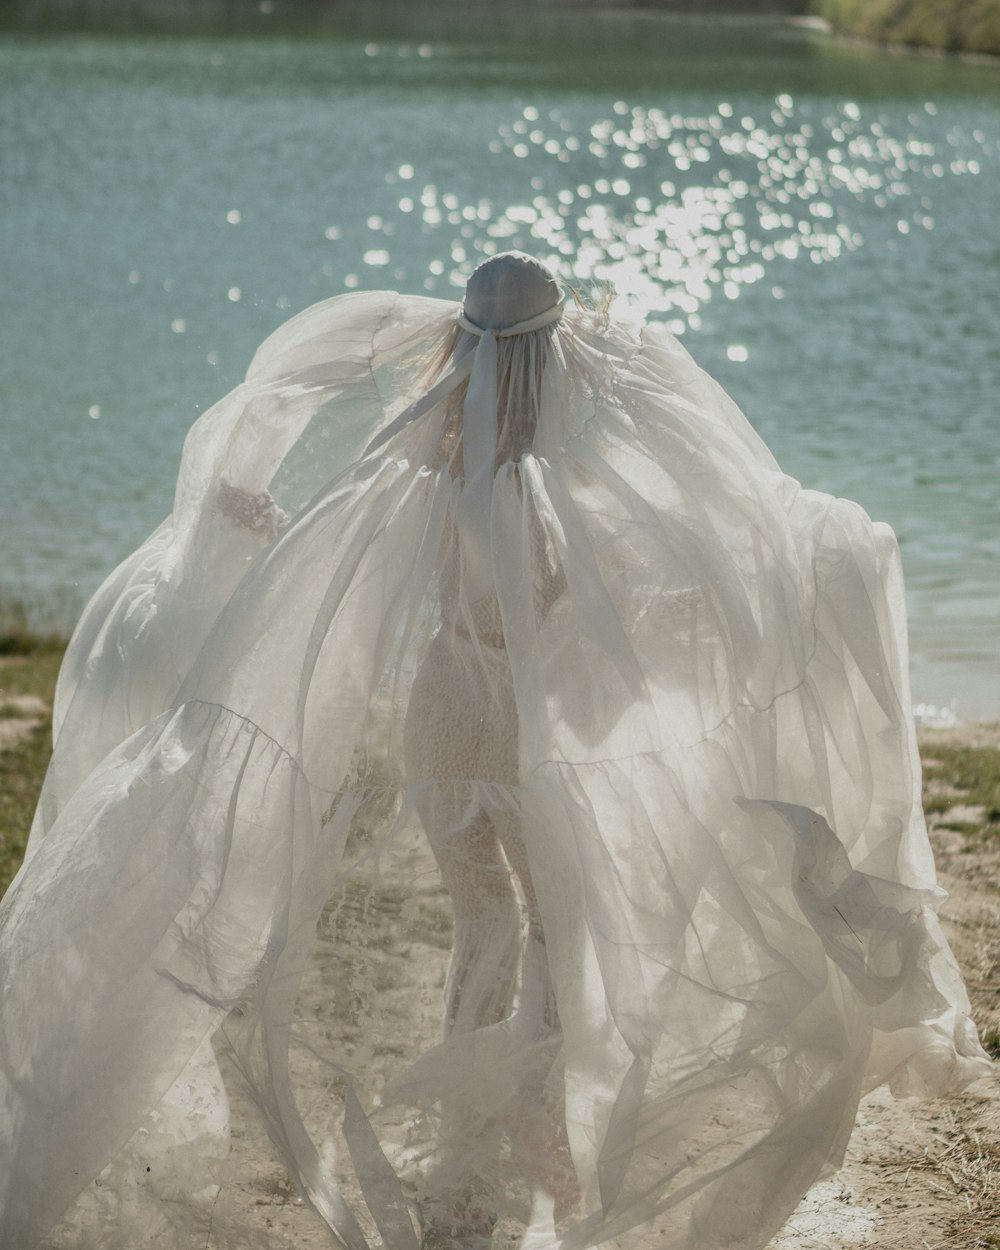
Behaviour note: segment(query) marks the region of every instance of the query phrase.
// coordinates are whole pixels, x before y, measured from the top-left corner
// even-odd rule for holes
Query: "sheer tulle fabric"
[[[3,970],[0,1243],[199,1246],[226,1146],[226,1097],[212,1049],[226,1046],[299,1190],[349,1250],[499,1243],[583,1248],[644,1225],[662,1248],[762,1247],[818,1176],[839,1163],[861,1094],[886,1080],[902,1094],[954,1090],[985,1073],[962,984],[933,914],[939,898],[922,818],[907,686],[902,585],[894,537],[853,504],[808,491],[784,475],[733,404],[662,328],[611,325],[590,312],[497,344],[500,407],[486,574],[464,518],[460,389],[363,454],[474,340],[454,327],[455,306],[388,293],[340,297],[302,313],[262,346],[244,384],[196,423],[186,443],[173,514],[98,592],[75,633],[58,686],[55,751],[25,864],[0,913]]]

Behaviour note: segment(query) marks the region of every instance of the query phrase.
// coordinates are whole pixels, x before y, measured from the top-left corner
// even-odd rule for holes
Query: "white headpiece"
[[[466,489],[471,501],[477,497],[483,506],[470,509],[482,517],[489,516],[488,499],[491,489],[497,445],[497,340],[534,332],[557,322],[563,314],[562,292],[552,273],[534,257],[513,250],[482,261],[468,280],[465,298],[456,318],[460,328],[481,340],[475,350],[460,356],[432,388],[411,405],[368,446],[366,454],[380,448],[410,422],[430,411],[468,377],[469,384],[463,408],[463,458]]]
[[[463,308],[459,315],[459,324],[469,332],[480,335],[488,331],[499,337],[507,337],[541,328],[560,318],[562,311],[562,293],[552,273],[535,258],[520,252],[506,252],[483,261],[469,278]]]
[[[508,252],[482,262],[470,277],[458,322],[462,329],[480,338],[473,356],[469,384],[463,407],[462,424],[465,487],[459,513],[465,543],[469,577],[478,577],[481,587],[488,585],[493,482],[498,438],[498,339],[534,332],[560,320],[563,310],[561,293],[553,275],[540,262],[520,252]]]

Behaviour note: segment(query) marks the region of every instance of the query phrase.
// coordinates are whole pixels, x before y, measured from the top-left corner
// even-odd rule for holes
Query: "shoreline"
[[[918,736],[939,733],[966,733],[971,736],[982,737],[992,737],[995,747],[1000,750],[1000,712],[994,711],[985,713],[980,717],[961,718],[949,708],[919,703],[913,703],[912,716]]]
[[[930,45],[879,39],[875,37],[858,34],[837,27],[822,18],[825,23],[831,38],[862,50],[875,51],[898,57],[912,56],[933,61],[954,62],[1000,69],[1000,49],[995,52],[973,51],[943,48]]]
[[[941,746],[1000,752],[1000,719],[972,722],[957,722],[951,725],[926,725],[917,724],[916,729],[918,744],[923,748],[931,748]]]
[[[767,22],[786,23],[796,28],[834,35],[862,46],[937,56],[964,56],[992,62],[1000,58],[1000,51],[901,38],[893,33],[906,27],[907,9],[894,23],[884,13],[866,23],[864,11],[840,15],[837,0],[763,0],[741,4],[728,0],[708,0],[702,3],[686,0],[425,0],[417,17],[407,0],[126,0],[14,0],[3,15],[3,23],[39,28],[51,23],[69,22],[88,27],[168,23],[228,26],[253,22],[261,28],[362,18],[378,22],[402,17],[418,24],[428,15],[462,16],[564,16],[583,15],[684,21]],[[955,6],[941,0],[941,6],[953,15]],[[885,33],[871,27],[882,19]]]
[[[840,0],[762,0],[739,6],[732,0],[697,4],[690,0],[449,0],[426,0],[418,11],[401,0],[131,0],[16,0],[0,18],[0,30],[33,33],[56,32],[194,34],[200,33],[261,34],[322,33],[396,23],[409,32],[424,30],[437,19],[448,18],[456,33],[469,26],[478,31],[485,16],[505,20],[529,14],[533,20],[586,16],[602,19],[740,24],[781,23],[801,33],[811,32],[892,56],[913,55],[986,66],[1000,66],[1000,0],[993,0],[994,12],[969,29],[950,0],[940,0],[930,16],[912,0],[895,9],[883,5],[875,17],[865,5],[846,5]]]

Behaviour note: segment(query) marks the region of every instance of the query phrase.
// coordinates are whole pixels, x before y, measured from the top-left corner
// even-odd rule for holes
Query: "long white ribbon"
[[[465,484],[456,514],[463,555],[463,578],[468,599],[472,602],[488,593],[493,584],[492,563],[492,500],[498,436],[498,339],[530,333],[555,322],[562,317],[563,303],[559,302],[538,315],[502,329],[479,326],[468,318],[463,309],[459,312],[458,323],[465,331],[480,336],[463,409],[463,460]]]
[[[487,594],[492,585],[492,561],[491,546],[493,482],[498,436],[497,337],[493,331],[485,331],[480,337],[462,413],[464,486],[455,514],[463,555],[463,575],[469,600],[473,601]]]
[[[462,307],[456,315],[459,327],[480,339],[475,351],[468,353],[422,396],[406,409],[365,448],[366,456],[382,447],[406,427],[441,402],[467,378],[469,382],[462,414],[464,485],[456,517],[462,542],[468,595],[474,599],[487,592],[492,582],[491,527],[493,482],[498,436],[498,339],[530,333],[558,321],[564,312],[561,301],[533,317],[501,329],[480,326],[468,318]]]
[[[470,352],[450,370],[440,378],[434,386],[401,413],[390,425],[386,427],[365,447],[362,456],[366,456],[382,447],[413,421],[424,415],[442,401],[466,379],[473,371],[475,353]]]

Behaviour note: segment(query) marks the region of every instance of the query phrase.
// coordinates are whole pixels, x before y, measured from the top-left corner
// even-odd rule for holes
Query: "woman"
[[[188,1246],[205,1243],[227,1134],[226,1099],[215,1055],[229,1054],[303,1196],[349,1250],[593,1245],[643,1227],[660,1248],[763,1247],[817,1177],[840,1162],[862,1093],[886,1081],[900,1093],[957,1090],[986,1072],[958,971],[939,929],[907,689],[902,587],[894,536],[852,504],[805,490],[784,475],[737,409],[668,333],[564,305],[553,276],[533,259],[512,252],[484,262],[471,277],[462,307],[384,293],[335,298],[296,317],[261,347],[244,384],[196,423],[185,446],[173,515],[94,597],[69,648],[55,703],[55,752],[25,864],[0,913],[4,977],[1,1243],[31,1248],[50,1236]],[[452,931],[442,1013],[437,946]]]

